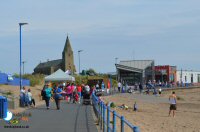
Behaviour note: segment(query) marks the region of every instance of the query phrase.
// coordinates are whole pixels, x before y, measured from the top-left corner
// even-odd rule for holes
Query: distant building
[[[116,64],[117,74],[118,81],[121,81],[123,83],[127,83],[129,85],[134,85],[136,83],[145,83],[151,80],[151,81],[155,79],[154,66],[154,60],[130,60],[128,61],[120,61],[120,63],[118,64]]]
[[[177,80],[180,84],[181,82],[184,83],[195,83],[193,84],[197,83],[200,83],[200,71],[185,70],[177,70]]]
[[[176,66],[162,65],[164,66],[155,66],[155,78],[156,82],[176,82],[177,78],[176,77],[176,72],[177,70]]]
[[[62,59],[55,60],[49,61],[43,63],[39,63],[34,70],[34,74],[38,73],[42,74],[49,75],[53,73],[59,69],[61,69],[66,72],[66,71],[70,71],[72,74],[77,71],[76,70],[74,63],[74,59],[73,52],[68,36],[67,37],[66,41],[62,54]]]

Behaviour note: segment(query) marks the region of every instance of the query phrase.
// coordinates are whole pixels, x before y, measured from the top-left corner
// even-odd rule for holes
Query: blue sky
[[[154,59],[157,65],[176,65],[180,69],[200,70],[200,43],[200,7],[200,0],[135,0],[84,0],[80,1],[76,0],[61,0],[57,1],[53,0],[2,0],[0,6],[0,61],[0,71],[11,73],[19,73],[19,22],[27,22],[30,24],[23,27],[23,60],[27,61],[25,68],[25,73],[32,73],[34,68],[40,61],[44,62],[48,59],[52,60],[61,58],[67,34],[68,34],[71,42],[74,53],[74,60],[78,71],[78,60],[77,51],[81,49],[84,50],[81,54],[81,69],[93,68],[98,72],[108,72],[115,71],[115,58],[118,57],[118,60],[143,59]]]

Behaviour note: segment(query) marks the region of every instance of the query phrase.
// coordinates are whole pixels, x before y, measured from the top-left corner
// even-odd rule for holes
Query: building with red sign
[[[164,66],[155,66],[155,78],[156,82],[174,82],[178,81],[175,79],[177,79],[176,74],[177,70],[176,66],[162,65]]]

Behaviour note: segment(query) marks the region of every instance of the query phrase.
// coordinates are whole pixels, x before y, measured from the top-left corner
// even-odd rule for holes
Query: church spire
[[[71,48],[71,45],[69,40],[68,33],[67,36],[64,48],[63,52],[67,51],[68,48]]]

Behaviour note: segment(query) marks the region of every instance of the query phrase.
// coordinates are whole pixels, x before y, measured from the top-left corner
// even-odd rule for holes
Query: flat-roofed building
[[[199,84],[200,82],[200,71],[186,70],[177,70],[177,82],[182,83],[180,82],[185,83]]]
[[[127,83],[129,85],[134,85],[136,83],[143,83],[143,84],[149,81],[149,80],[153,81],[155,76],[154,69],[154,60],[129,60],[125,61],[120,61],[120,63],[118,64],[116,64],[117,74],[117,79],[123,83]]]

